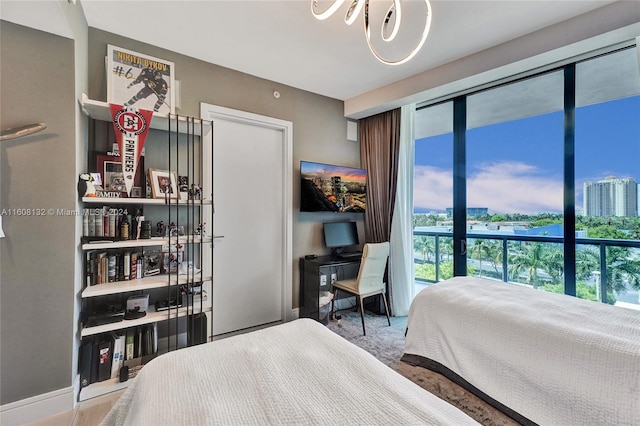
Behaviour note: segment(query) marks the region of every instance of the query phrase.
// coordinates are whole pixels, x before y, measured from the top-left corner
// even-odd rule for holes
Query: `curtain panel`
[[[365,241],[373,243],[390,241],[391,237],[392,218],[395,205],[400,144],[401,109],[397,109],[359,120],[359,131],[361,166],[367,170],[367,207],[365,213]],[[391,313],[393,314],[393,285],[388,267],[385,277],[387,285],[386,291],[389,301]]]

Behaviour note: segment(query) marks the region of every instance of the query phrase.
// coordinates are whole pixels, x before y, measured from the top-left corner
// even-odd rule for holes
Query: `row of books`
[[[115,333],[107,335],[101,335],[93,339],[84,339],[80,349],[80,358],[79,369],[82,388],[91,384],[119,377],[121,369],[129,363],[133,365],[136,360],[145,356],[156,354],[158,349],[157,324],[150,324],[128,329],[125,333],[119,334]]]
[[[127,209],[113,208],[106,206],[104,207],[85,209],[83,213],[83,228],[82,237],[102,237],[117,240],[125,240],[138,238],[138,227],[137,218],[141,218],[141,210],[136,215],[132,215]]]
[[[145,276],[144,252],[118,249],[119,250],[90,250],[85,252],[85,285],[89,286],[120,281],[125,281],[139,279]],[[158,265],[158,273],[160,273]]]

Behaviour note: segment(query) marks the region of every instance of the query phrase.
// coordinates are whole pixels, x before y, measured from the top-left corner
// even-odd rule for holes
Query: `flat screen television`
[[[332,255],[340,254],[344,248],[359,245],[358,231],[356,222],[327,222],[323,224],[323,231],[325,246],[332,249]]]
[[[364,213],[366,206],[366,171],[361,169],[313,162],[301,161],[301,203],[300,212],[318,212],[323,211],[357,213]]]

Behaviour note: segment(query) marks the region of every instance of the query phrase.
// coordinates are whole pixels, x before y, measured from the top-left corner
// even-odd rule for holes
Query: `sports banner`
[[[110,107],[115,134],[119,149],[122,168],[127,194],[130,195],[139,161],[150,124],[153,115],[152,111],[137,109],[133,107],[114,104],[110,104]]]

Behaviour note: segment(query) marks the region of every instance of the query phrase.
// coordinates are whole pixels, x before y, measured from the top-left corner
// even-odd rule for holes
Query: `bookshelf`
[[[131,379],[121,382],[119,373],[127,371],[121,367],[142,365],[159,354],[212,340],[212,289],[213,243],[211,226],[213,222],[212,181],[214,175],[204,159],[212,157],[212,123],[195,118],[153,113],[144,147],[144,172],[139,175],[148,181],[140,197],[81,196],[83,215],[92,214],[91,223],[83,219],[82,237],[78,247],[82,261],[84,281],[80,292],[78,373],[81,385],[77,400],[82,401],[125,388]],[[112,163],[120,163],[119,155],[106,151],[114,151],[110,107],[108,103],[90,99],[83,94],[80,101],[82,110],[90,119],[87,173],[99,173],[106,177],[108,170],[99,170],[99,161],[92,163],[93,152],[114,155]],[[173,198],[154,198],[149,193],[149,169],[165,171],[200,187],[201,193],[195,196],[181,189]],[[140,305],[139,299],[148,301],[144,316],[124,316],[128,306]],[[111,363],[108,375],[100,363],[108,347]],[[143,219],[148,222],[146,234],[139,234]],[[132,259],[139,259],[134,266]]]

